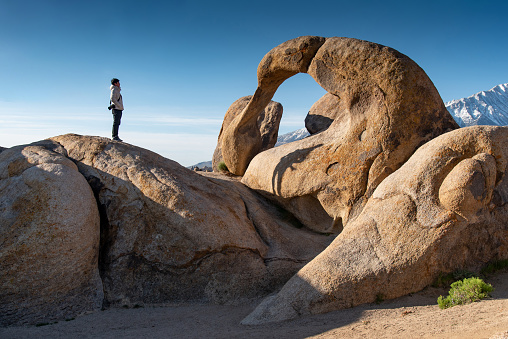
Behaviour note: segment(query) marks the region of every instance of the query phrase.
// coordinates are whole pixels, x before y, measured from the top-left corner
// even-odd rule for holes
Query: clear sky
[[[108,111],[110,78],[116,77],[121,80],[125,108],[119,135],[126,142],[149,149],[187,166],[211,159],[225,112],[232,102],[241,97],[253,94],[257,86],[256,69],[263,56],[280,43],[304,35],[339,36],[363,39],[392,47],[412,58],[426,71],[445,101],[466,97],[508,81],[508,1],[500,1],[410,1],[297,1],[258,0],[254,1],[180,1],[0,0],[0,146],[9,147],[67,133],[111,137],[112,114]],[[273,99],[285,106],[279,134],[304,127],[304,119],[309,109],[325,92],[309,75],[299,74],[283,83]]]

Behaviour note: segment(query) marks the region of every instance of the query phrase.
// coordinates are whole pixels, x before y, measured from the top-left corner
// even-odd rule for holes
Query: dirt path
[[[79,317],[74,320],[38,327],[16,327],[0,329],[0,338],[204,338],[406,338],[494,338],[508,338],[508,272],[502,272],[487,280],[495,287],[492,298],[468,305],[455,307],[441,311],[436,304],[437,297],[447,292],[441,289],[429,288],[419,293],[379,304],[371,304],[321,315],[306,317],[286,322],[256,326],[241,326],[240,322],[257,304],[241,306],[193,305],[131,309],[111,309]]]

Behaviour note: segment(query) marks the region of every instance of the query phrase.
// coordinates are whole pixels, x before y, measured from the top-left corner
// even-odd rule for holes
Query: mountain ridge
[[[448,110],[460,127],[464,127],[478,125],[490,125],[503,126],[508,125],[508,83],[496,85],[488,91],[482,91],[465,98],[450,101],[444,104]]]

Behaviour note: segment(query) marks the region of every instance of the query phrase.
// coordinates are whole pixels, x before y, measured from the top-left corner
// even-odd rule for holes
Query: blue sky
[[[445,101],[466,97],[508,81],[508,41],[507,34],[508,2],[504,1],[309,1],[150,1],[0,0],[0,146],[9,147],[67,133],[110,137],[112,117],[108,110],[110,78],[116,77],[121,80],[125,109],[119,136],[125,141],[151,150],[187,166],[211,159],[224,114],[231,103],[241,97],[253,94],[257,86],[256,71],[258,63],[269,50],[285,41],[302,35],[341,36],[363,39],[392,47],[412,58],[426,71]],[[304,127],[304,118],[309,109],[325,92],[309,75],[299,74],[283,83],[274,98],[285,106],[279,134]]]

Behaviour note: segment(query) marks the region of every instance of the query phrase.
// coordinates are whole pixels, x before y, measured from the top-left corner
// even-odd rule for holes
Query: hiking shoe
[[[112,140],[122,142],[123,140],[118,137],[114,137],[113,139],[112,137]]]

